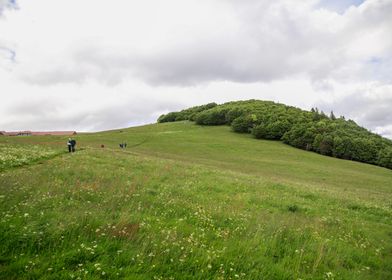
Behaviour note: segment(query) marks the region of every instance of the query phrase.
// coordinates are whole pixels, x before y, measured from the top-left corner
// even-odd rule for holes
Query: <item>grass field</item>
[[[256,140],[249,135],[232,133],[227,126],[208,127],[198,126],[188,122],[151,125],[77,136],[77,153],[65,153],[67,137],[44,136],[0,137],[1,166],[0,179],[0,278],[7,279],[392,279],[392,171],[385,168],[327,157],[293,148],[280,142]],[[14,164],[22,153],[26,159],[22,163]],[[129,145],[126,149],[120,149],[118,144],[124,141]],[[38,145],[43,149],[30,148]]]

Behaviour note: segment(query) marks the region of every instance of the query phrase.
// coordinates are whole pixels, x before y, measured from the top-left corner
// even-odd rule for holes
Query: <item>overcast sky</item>
[[[271,100],[306,109],[317,107],[327,112],[333,110],[336,115],[343,115],[373,131],[392,139],[392,0],[167,0],[163,1],[149,0],[82,0],[0,0],[0,130],[62,130],[95,131],[155,122],[160,114],[214,101],[218,103],[234,100],[256,99]]]

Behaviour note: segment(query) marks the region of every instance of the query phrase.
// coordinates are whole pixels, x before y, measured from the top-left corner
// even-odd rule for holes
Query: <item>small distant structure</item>
[[[58,136],[72,136],[77,135],[77,132],[75,131],[49,131],[45,132],[25,131],[20,131],[12,132],[0,131],[0,135],[7,136],[43,136],[47,135]]]
[[[48,135],[61,136],[72,136],[77,135],[77,132],[75,131],[51,131],[47,132],[31,132],[31,135],[40,136]]]
[[[4,132],[4,134],[2,135],[9,136],[29,136],[31,135],[31,131],[18,131],[14,132]]]

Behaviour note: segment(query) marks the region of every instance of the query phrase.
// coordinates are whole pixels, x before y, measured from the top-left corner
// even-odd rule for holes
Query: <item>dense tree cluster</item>
[[[157,122],[170,122],[184,120],[191,120],[200,125],[230,125],[235,132],[252,134],[259,139],[281,140],[285,143],[295,147],[334,157],[374,164],[392,169],[392,141],[373,133],[359,126],[353,120],[347,120],[343,117],[336,118],[332,111],[329,116],[317,109],[306,111],[270,101],[250,100],[246,101],[229,102],[219,105],[212,103],[162,115]]]

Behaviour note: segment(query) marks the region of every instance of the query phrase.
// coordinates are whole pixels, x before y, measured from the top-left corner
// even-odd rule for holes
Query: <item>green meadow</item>
[[[392,279],[392,170],[367,164],[328,157],[294,148],[277,141],[256,140],[249,134],[236,134],[227,126],[198,126],[191,122],[173,122],[95,133],[80,134],[75,137],[77,144],[75,153],[68,153],[66,143],[68,137],[40,136],[0,137],[0,279],[296,279]],[[127,142],[127,149],[118,148],[121,142]]]

